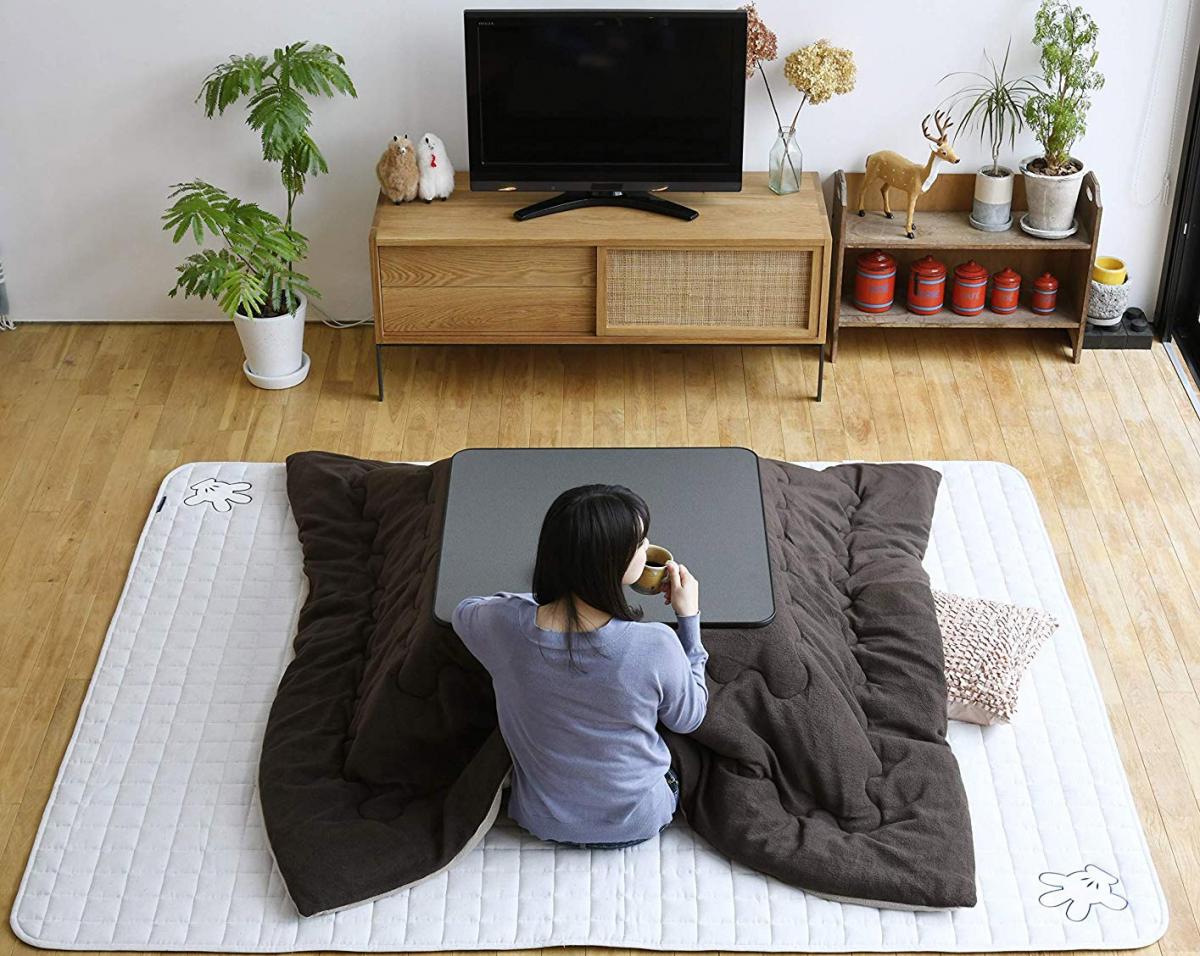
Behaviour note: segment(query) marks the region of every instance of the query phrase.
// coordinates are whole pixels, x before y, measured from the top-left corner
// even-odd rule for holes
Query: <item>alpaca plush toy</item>
[[[434,134],[427,132],[422,136],[417,145],[417,154],[419,170],[419,196],[427,203],[436,198],[446,200],[454,190],[454,169],[447,155],[443,142]]]
[[[415,148],[407,136],[394,135],[386,150],[377,163],[376,172],[382,191],[395,204],[412,201],[417,197],[420,177]]]

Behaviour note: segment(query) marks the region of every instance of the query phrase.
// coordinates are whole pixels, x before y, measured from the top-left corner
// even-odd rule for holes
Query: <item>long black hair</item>
[[[571,668],[576,669],[573,642],[575,636],[585,633],[576,601],[581,601],[620,620],[638,620],[642,609],[631,606],[625,596],[621,580],[650,525],[649,509],[641,497],[624,486],[593,484],[569,489],[558,496],[547,511],[540,533],[533,579],[533,595],[539,606],[563,599],[566,628],[566,645]]]

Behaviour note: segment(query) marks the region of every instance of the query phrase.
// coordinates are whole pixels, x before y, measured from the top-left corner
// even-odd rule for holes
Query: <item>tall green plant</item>
[[[237,312],[253,317],[284,314],[297,308],[300,293],[320,297],[294,265],[307,255],[307,239],[293,228],[293,209],[309,178],[328,172],[328,164],[310,134],[311,109],[304,95],[332,97],[340,93],[355,97],[356,92],[344,65],[344,58],[325,45],[302,42],[274,50],[273,56],[234,56],[214,69],[204,80],[197,102],[202,101],[206,117],[215,117],[248,96],[246,123],[260,136],[264,161],[278,163],[286,198],[286,216],[282,219],[254,204],[241,202],[202,179],[174,186],[169,198],[175,201],[162,217],[176,244],[190,233],[200,246],[208,235],[220,241],[220,249],[205,249],[188,257],[177,269],[179,275],[170,295],[212,297],[231,318]]]
[[[990,54],[985,53],[991,75],[974,71],[959,71],[947,74],[941,81],[958,76],[972,77],[980,81],[965,86],[950,97],[950,109],[965,106],[955,138],[973,127],[978,130],[981,142],[988,144],[993,164],[987,171],[996,177],[1000,175],[999,155],[1007,139],[1010,149],[1015,146],[1015,137],[1023,128],[1023,110],[1028,97],[1037,92],[1037,88],[1027,76],[1008,80],[1007,73],[1011,44],[1011,38],[1002,61],[998,66]]]
[[[282,182],[287,194],[286,224],[290,227],[295,199],[303,190],[307,177],[329,172],[326,160],[308,132],[311,122],[311,110],[302,93],[330,98],[339,93],[356,97],[356,91],[344,65],[344,58],[325,45],[300,42],[274,51],[272,58],[261,56],[233,56],[218,66],[206,78],[196,102],[203,100],[205,115],[210,118],[221,114],[244,97],[249,96],[247,122],[249,127],[260,134],[263,159],[280,164]]]
[[[1098,26],[1082,6],[1072,6],[1065,0],[1043,0],[1036,17],[1033,42],[1041,48],[1040,61],[1046,86],[1030,96],[1025,105],[1025,119],[1043,147],[1045,172],[1052,175],[1063,175],[1074,171],[1070,156],[1073,145],[1086,131],[1087,114],[1091,106],[1091,93],[1103,87],[1105,77],[1095,69],[1099,54],[1097,47]]]

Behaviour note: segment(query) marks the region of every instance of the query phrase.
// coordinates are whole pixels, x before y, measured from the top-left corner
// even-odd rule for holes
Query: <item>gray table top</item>
[[[646,499],[651,515],[650,541],[668,548],[700,580],[702,620],[705,626],[760,626],[770,622],[775,613],[756,454],[745,448],[596,448],[592,449],[466,449],[453,456],[435,604],[435,618],[447,624],[457,604],[467,596],[530,591],[538,537],[546,509],[562,491],[584,483],[625,484]],[[646,597],[627,589],[631,603],[644,609],[644,620],[672,623],[675,615],[659,596]]]

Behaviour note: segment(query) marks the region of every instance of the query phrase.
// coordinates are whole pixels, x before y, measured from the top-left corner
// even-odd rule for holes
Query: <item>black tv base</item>
[[[688,221],[694,220],[699,214],[696,210],[647,192],[592,192],[578,191],[564,193],[526,206],[513,212],[514,218],[521,221],[575,209],[596,206],[616,206],[637,209]]]

